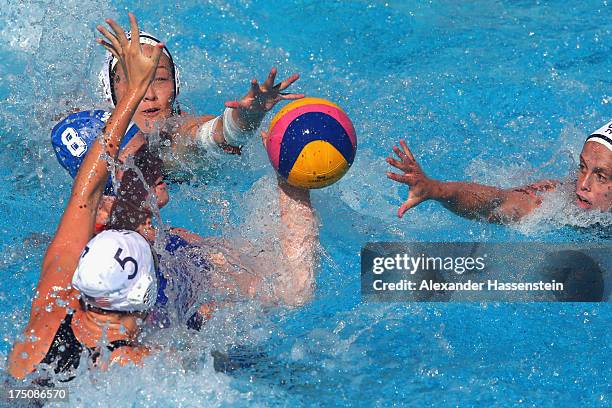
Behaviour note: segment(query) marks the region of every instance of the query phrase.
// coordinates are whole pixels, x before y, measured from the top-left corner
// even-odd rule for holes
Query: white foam
[[[546,193],[542,195],[543,200],[541,206],[528,216],[520,223],[516,225],[517,229],[525,234],[534,236],[538,234],[567,226],[579,228],[608,228],[612,227],[612,213],[604,213],[596,210],[586,211],[579,208],[575,203],[575,194],[574,192],[575,180],[569,179],[554,192]]]

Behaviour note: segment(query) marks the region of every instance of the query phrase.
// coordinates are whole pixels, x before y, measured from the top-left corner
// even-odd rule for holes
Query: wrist
[[[256,122],[246,122],[245,119],[237,109],[226,108],[223,114],[223,132],[222,132],[225,143],[231,146],[237,147],[241,147],[246,144],[248,140],[252,137],[256,130],[259,126],[260,120]]]
[[[241,128],[245,131],[253,131],[257,129],[265,117],[266,111],[260,111],[248,110],[240,108],[235,109],[236,113],[236,117],[234,118],[237,122],[241,122]]]
[[[286,180],[282,176],[277,175],[278,188],[284,193],[288,196],[295,200],[310,203],[310,191],[309,189],[293,186]]]
[[[446,183],[438,180],[432,179],[428,179],[426,186],[427,195],[428,199],[436,200],[437,201],[444,201],[447,195],[446,187]]]

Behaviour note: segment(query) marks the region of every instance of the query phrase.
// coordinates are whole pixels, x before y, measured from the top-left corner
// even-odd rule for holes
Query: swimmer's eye
[[[597,173],[596,176],[597,181],[601,183],[605,183],[607,182],[607,178],[603,175],[601,173]]]
[[[171,79],[167,77],[157,77],[156,76],[155,81],[159,82],[168,81]]]
[[[580,163],[578,166],[579,169],[582,173],[585,169],[585,167],[583,163]]]

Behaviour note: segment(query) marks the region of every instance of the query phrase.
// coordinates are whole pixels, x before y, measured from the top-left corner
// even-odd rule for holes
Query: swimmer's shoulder
[[[100,109],[94,109],[92,110],[86,110],[72,111],[64,117],[59,117],[58,121],[53,127],[51,131],[51,143],[57,159],[61,166],[65,168],[74,179],[87,151],[101,133],[111,115],[111,111]],[[120,158],[140,147],[144,142],[144,138],[138,126],[132,122],[129,126],[121,142],[122,152]],[[132,144],[132,148],[129,152],[124,149],[132,140],[138,141]]]
[[[515,196],[514,204],[521,203],[525,205],[534,204],[536,207],[542,204],[542,195],[546,193],[554,192],[562,185],[561,181],[549,179],[545,179],[522,186],[510,189],[511,194]]]
[[[543,194],[555,191],[562,183],[556,180],[541,180],[536,182],[525,185],[504,190],[504,198],[486,220],[490,222],[497,222],[505,224],[518,222],[526,216],[541,206]]]

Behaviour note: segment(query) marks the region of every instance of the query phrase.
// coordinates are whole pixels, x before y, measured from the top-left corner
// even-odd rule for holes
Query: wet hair
[[[159,179],[163,177],[163,163],[161,159],[150,151],[146,145],[138,150],[133,157],[135,166],[139,171],[130,168],[123,173],[117,193],[117,198],[113,206],[109,227],[116,229],[136,230],[139,226],[144,224],[148,218],[152,216],[150,205],[147,201],[150,192],[155,186]],[[138,173],[142,173],[142,180],[141,178]]]

